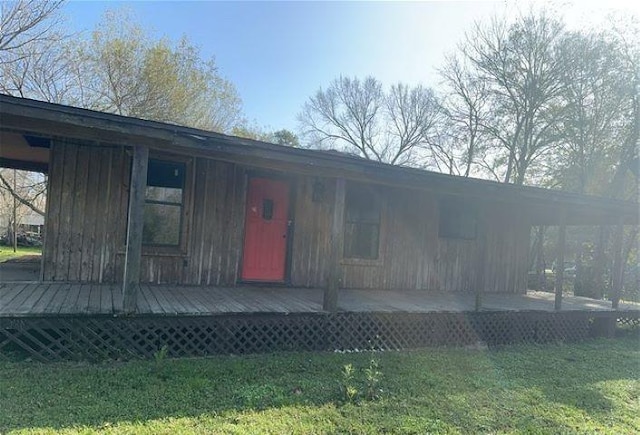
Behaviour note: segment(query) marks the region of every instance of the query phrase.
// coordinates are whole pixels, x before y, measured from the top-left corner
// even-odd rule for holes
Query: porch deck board
[[[113,298],[112,291],[99,291],[100,297],[100,306],[101,310],[113,311]]]
[[[113,308],[106,306],[103,308],[101,304],[102,298],[102,293],[99,286],[96,283],[91,286],[91,292],[89,300],[88,311],[90,313],[100,313],[102,310],[109,311]]]
[[[22,295],[28,295],[22,301],[22,302],[18,307],[18,311],[22,313],[28,313],[31,307],[37,304],[38,301],[47,294],[46,289],[43,291],[38,291],[38,284],[29,284],[22,293]]]
[[[44,291],[48,294],[46,300],[44,297],[40,300],[43,302],[36,307],[32,307],[32,311],[55,314],[52,310],[54,306],[61,305],[54,302],[56,298],[61,297],[66,300],[67,294],[60,292],[60,289],[66,285],[63,283],[53,283]],[[70,304],[69,308],[75,310],[75,306]],[[63,307],[66,303],[64,301],[62,305]],[[59,297],[59,292],[62,295]]]
[[[39,292],[41,296],[38,301],[34,304],[30,305],[28,308],[36,311],[40,311],[46,308],[51,302],[55,296],[58,290],[50,288],[53,286],[56,286],[56,284],[50,284],[45,291]],[[26,311],[29,312],[29,310]]]
[[[230,313],[305,313],[322,312],[323,289],[296,288],[242,287],[233,288],[157,285],[143,284],[138,294],[138,311],[144,314],[167,315],[210,315]],[[121,290],[118,284],[82,284],[72,283],[33,282],[29,283],[0,283],[0,316],[7,317],[33,315],[114,314],[119,312],[121,307]],[[439,293],[422,291],[350,290],[340,289],[337,306],[340,311],[359,312],[456,312],[474,311],[475,306],[475,294]],[[554,311],[554,294],[530,291],[526,294],[483,294],[483,311]],[[610,301],[597,300],[566,295],[563,299],[563,311],[611,311]],[[619,310],[640,310],[640,304],[622,302]]]
[[[13,299],[19,294],[26,284],[21,286],[17,284],[12,285],[10,284],[1,284],[0,289],[0,307],[10,304]]]
[[[73,285],[70,289],[66,294],[65,299],[61,306],[61,310],[58,312],[65,312],[67,311],[72,313],[81,309],[78,302],[80,297],[81,286],[77,285]],[[51,284],[57,286],[56,292],[64,285],[62,284]],[[110,292],[104,292],[105,294]]]
[[[41,293],[41,291],[38,291],[38,284],[26,284],[18,294],[13,298],[11,302],[17,312],[20,313],[29,312],[24,307],[28,306],[25,303],[29,300],[33,301],[38,299],[46,289],[46,286]]]
[[[89,284],[75,284],[70,286],[71,287],[79,286],[80,288],[79,294],[75,304],[75,312],[82,313],[88,313],[88,308],[90,295],[91,285]],[[61,306],[60,313],[69,313],[67,310],[67,306]]]

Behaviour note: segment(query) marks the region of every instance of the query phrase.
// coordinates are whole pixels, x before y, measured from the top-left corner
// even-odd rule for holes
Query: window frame
[[[473,203],[469,201],[465,201],[455,198],[440,198],[438,202],[438,238],[450,240],[473,241],[478,240],[478,207]],[[458,215],[465,217],[457,220],[451,219],[451,215]],[[464,224],[472,226],[471,230],[466,229],[460,224]],[[459,226],[453,227],[454,222]],[[471,221],[466,221],[466,219],[471,219]]]
[[[385,196],[374,190],[370,185],[353,182],[347,182],[345,196],[343,223],[343,245],[341,251],[341,264],[347,265],[370,266],[380,266],[384,264],[384,249],[386,237],[385,228],[386,203],[384,200]],[[350,189],[352,193],[355,190],[365,191],[373,197],[376,203],[379,218],[377,223],[378,231],[377,256],[372,258],[347,256],[347,236],[348,212],[347,214],[349,193]],[[366,225],[376,225],[367,220],[363,222]]]
[[[184,174],[182,186],[182,204],[169,201],[148,200],[146,197],[147,193],[146,189],[151,185],[145,184],[145,190],[144,207],[149,204],[167,205],[180,208],[180,217],[178,233],[178,244],[156,244],[142,243],[142,251],[143,255],[175,255],[182,256],[186,255],[188,235],[190,226],[189,221],[191,214],[191,193],[193,189],[193,158],[189,157],[170,154],[158,153],[149,153],[148,162],[152,160],[184,165]]]

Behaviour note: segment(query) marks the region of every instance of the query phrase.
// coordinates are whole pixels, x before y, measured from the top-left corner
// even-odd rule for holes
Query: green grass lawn
[[[29,255],[40,255],[42,251],[42,247],[18,247],[15,253],[12,246],[4,246],[0,245],[0,262],[3,262],[7,260],[24,256]]]
[[[640,433],[640,346],[637,336],[611,340],[600,340],[568,345],[524,346],[497,350],[431,349],[408,352],[375,353],[382,375],[378,387],[382,389],[379,399],[367,400],[365,370],[370,364],[371,354],[305,353],[214,357],[206,359],[167,360],[101,364],[13,362],[0,362],[0,433],[111,433],[115,434],[232,433],[479,433]],[[342,371],[345,364],[353,364],[355,372],[351,385],[358,389],[358,398],[351,404],[344,399]]]

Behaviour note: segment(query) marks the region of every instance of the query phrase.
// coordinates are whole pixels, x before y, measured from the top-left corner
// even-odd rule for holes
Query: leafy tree
[[[74,72],[76,84],[73,103],[80,106],[125,115],[190,126],[203,129],[227,132],[242,120],[240,99],[233,84],[220,75],[213,60],[203,60],[198,49],[184,37],[175,45],[165,39],[155,40],[125,14],[109,12],[88,41],[84,41],[77,49],[77,68]]]
[[[365,158],[395,164],[416,164],[419,159],[419,150],[427,145],[427,138],[435,123],[439,112],[439,106],[432,90],[421,86],[410,87],[401,83],[393,85],[386,93],[379,81],[372,77],[368,77],[363,80],[341,76],[331,82],[326,90],[320,89],[305,104],[298,117],[304,133],[313,147],[326,148],[337,147],[345,151],[357,154]]]
[[[255,123],[251,124],[245,122],[234,127],[231,133],[235,136],[282,145],[294,147],[299,147],[300,145],[297,135],[286,129],[283,129],[271,132]]]
[[[299,139],[297,135],[290,131],[286,129],[282,129],[276,131],[271,134],[273,142],[278,144],[283,145],[294,147],[299,147],[300,145]]]

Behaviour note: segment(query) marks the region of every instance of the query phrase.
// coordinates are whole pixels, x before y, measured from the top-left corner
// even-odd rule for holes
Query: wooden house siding
[[[117,282],[122,281],[128,198],[130,157],[125,146],[104,147],[55,142],[51,151],[48,205],[43,267],[43,278],[50,281]],[[375,261],[341,260],[342,288],[407,290],[412,289],[445,292],[473,292],[476,286],[480,237],[470,240],[444,238],[439,236],[438,194],[385,186],[375,186],[383,205],[380,226],[379,258]],[[179,248],[166,250],[144,246],[141,263],[141,282],[152,283],[228,286],[236,285],[241,268],[247,179],[252,170],[237,164],[189,156],[185,193],[183,242]],[[288,282],[295,287],[326,287],[329,264],[331,225],[336,183],[330,178],[286,174],[292,189],[292,224],[289,259]],[[520,292],[525,290],[530,225],[507,208],[488,205],[485,269],[486,292]],[[318,183],[324,187],[320,197],[314,199],[313,190]]]
[[[54,281],[112,282],[122,278],[116,270],[116,256],[118,248],[124,244],[124,232],[126,217],[127,185],[128,178],[127,159],[124,147],[98,147],[56,142],[52,144],[49,169],[48,206],[45,224],[45,243],[43,251],[43,280]]]
[[[335,184],[328,179],[299,176],[296,183],[294,206],[294,224],[291,261],[291,283],[296,286],[313,287],[322,287],[326,285],[326,280],[329,264],[331,222],[333,210],[332,206],[335,194]],[[319,200],[313,202],[313,183],[321,183],[324,189],[324,196]]]

